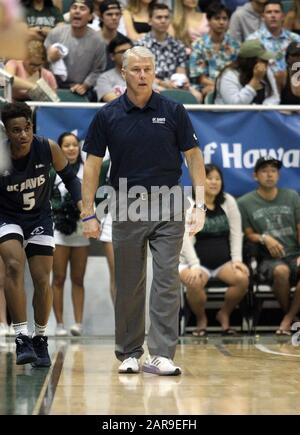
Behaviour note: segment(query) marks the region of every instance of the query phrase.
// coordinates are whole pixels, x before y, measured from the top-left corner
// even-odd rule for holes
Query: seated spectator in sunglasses
[[[126,50],[133,47],[131,40],[122,34],[118,34],[108,45],[108,52],[115,64],[115,67],[99,75],[96,83],[95,90],[97,94],[97,100],[101,102],[108,102],[113,100],[123,94],[126,88],[126,84],[121,72],[122,70],[122,63],[123,55]]]

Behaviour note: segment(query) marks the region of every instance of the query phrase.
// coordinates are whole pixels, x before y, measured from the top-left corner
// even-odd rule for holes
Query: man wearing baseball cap
[[[254,40],[246,41],[245,42],[241,44],[239,54],[240,57],[245,58],[257,58],[262,60],[267,61],[271,60],[273,58],[273,54],[270,52],[266,51],[266,50],[262,44],[258,39]]]
[[[106,71],[111,69],[115,67],[115,63],[114,63],[108,50],[108,46],[113,39],[121,34],[118,30],[120,24],[120,20],[122,16],[122,11],[121,6],[118,0],[104,0],[99,4],[100,22],[100,28],[99,32],[101,36],[106,44]]]
[[[273,54],[266,50],[259,40],[249,40],[241,44],[237,59],[225,67],[219,75],[216,81],[216,93],[215,104],[262,104],[267,105],[274,104],[279,104],[280,99],[274,75],[269,65],[269,61],[273,58]]]
[[[242,217],[244,231],[247,239],[259,245],[259,256],[262,260],[259,264],[259,276],[263,282],[270,284],[283,312],[283,318],[276,332],[277,335],[291,335],[291,325],[300,309],[300,278],[299,274],[300,262],[300,199],[298,194],[295,190],[281,188],[277,186],[279,178],[279,172],[282,166],[282,162],[272,156],[262,156],[256,162],[254,168],[254,178],[258,184],[257,189],[239,198],[238,202]],[[289,294],[291,286],[297,286],[291,303]]]

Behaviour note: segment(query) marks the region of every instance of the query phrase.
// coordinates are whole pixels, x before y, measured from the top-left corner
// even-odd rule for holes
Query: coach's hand
[[[96,217],[94,218],[83,222],[83,235],[87,238],[92,238],[99,239],[100,235],[101,229],[100,225]]]
[[[191,212],[190,211],[187,218],[187,222],[190,237],[193,236],[197,233],[203,228],[205,221],[205,211],[202,210],[198,208],[193,208]]]

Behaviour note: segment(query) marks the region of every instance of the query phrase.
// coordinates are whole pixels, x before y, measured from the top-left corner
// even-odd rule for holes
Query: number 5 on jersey
[[[32,209],[35,205],[35,201],[34,192],[30,192],[28,193],[24,193],[23,196],[23,210],[27,210],[27,211]]]

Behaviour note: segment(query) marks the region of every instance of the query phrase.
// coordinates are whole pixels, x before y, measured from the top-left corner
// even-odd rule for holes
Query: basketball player
[[[54,243],[53,234],[53,224],[49,199],[50,191],[49,170],[52,165],[63,181],[75,202],[81,210],[81,185],[71,168],[58,145],[52,141],[33,134],[32,113],[30,107],[25,103],[4,104],[1,116],[6,132],[11,158],[11,169],[3,173],[0,178],[0,253],[5,265],[5,292],[8,308],[11,315],[16,336],[16,364],[32,363],[34,367],[47,367],[51,365],[45,333],[49,315],[52,305],[52,294],[49,281],[50,272],[52,268]],[[27,259],[34,287],[33,305],[35,326],[33,338],[29,337],[28,332],[26,314],[26,300],[24,288],[24,275],[25,255]]]

